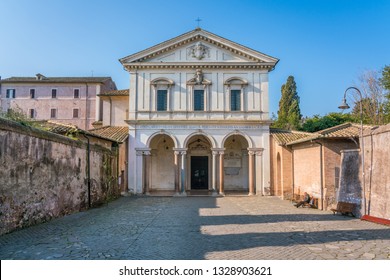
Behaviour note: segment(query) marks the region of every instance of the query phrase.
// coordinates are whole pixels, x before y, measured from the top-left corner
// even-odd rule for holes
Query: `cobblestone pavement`
[[[304,208],[296,209],[290,202],[281,200],[275,197],[231,197],[123,197],[102,207],[60,218],[47,223],[20,230],[0,237],[0,259],[186,259],[390,259],[390,227],[380,225],[344,216],[335,216],[329,212]]]

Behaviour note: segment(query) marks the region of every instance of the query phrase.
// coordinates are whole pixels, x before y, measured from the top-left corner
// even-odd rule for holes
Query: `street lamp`
[[[337,108],[342,109],[348,109],[351,107],[347,104],[346,99],[346,95],[347,91],[351,89],[355,90],[359,94],[360,98],[360,141],[361,145],[362,165],[362,173],[363,193],[363,214],[366,215],[366,200],[365,179],[365,171],[364,150],[363,129],[363,109],[362,105],[363,101],[363,97],[359,89],[355,87],[349,87],[344,91],[344,96],[342,100],[342,104]]]

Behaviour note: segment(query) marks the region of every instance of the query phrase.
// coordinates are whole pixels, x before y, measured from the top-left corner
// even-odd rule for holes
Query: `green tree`
[[[299,129],[300,125],[301,118],[301,114],[299,104],[299,97],[297,91],[297,87],[293,76],[289,76],[286,83],[281,87],[281,98],[279,102],[279,106],[278,117],[277,121],[274,123],[274,127],[286,129]]]
[[[31,126],[33,122],[32,121],[32,120],[28,118],[21,108],[16,105],[14,108],[11,108],[6,111],[0,111],[0,117],[10,120],[15,121],[24,125]]]
[[[385,91],[384,112],[385,115],[384,118],[385,123],[390,123],[390,65],[386,65],[382,70],[382,77],[380,78],[380,82]]]
[[[355,117],[354,116],[350,114],[334,113],[330,113],[324,116],[316,115],[310,118],[305,118],[301,128],[303,131],[310,132],[315,132],[332,127],[338,125],[348,122],[355,122],[357,121]]]

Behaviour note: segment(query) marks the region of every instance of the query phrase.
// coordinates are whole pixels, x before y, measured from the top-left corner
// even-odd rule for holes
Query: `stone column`
[[[247,195],[255,195],[254,186],[254,176],[255,172],[254,167],[254,158],[255,152],[253,151],[248,151],[249,169],[249,179],[248,177],[249,185],[249,194]]]
[[[217,173],[216,166],[216,158],[219,153],[218,151],[213,150],[212,153],[212,195],[216,195],[217,194],[216,189],[216,175],[217,177],[216,171]]]
[[[224,195],[224,151],[220,151],[219,154],[219,193],[220,195]]]
[[[175,175],[175,182],[174,180],[175,187],[175,191],[176,195],[180,193],[180,186],[179,181],[180,177],[179,162],[180,158],[179,160],[180,151],[174,151],[174,157]]]
[[[186,160],[186,151],[181,151],[181,175],[180,185],[181,193],[182,195],[186,195]]]
[[[150,195],[149,191],[150,187],[150,183],[151,165],[151,152],[149,151],[144,151],[143,154],[143,180],[144,184],[143,189],[144,187],[144,192],[146,195]]]

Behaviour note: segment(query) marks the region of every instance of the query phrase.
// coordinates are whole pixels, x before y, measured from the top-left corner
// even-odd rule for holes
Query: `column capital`
[[[136,152],[136,155],[139,156],[147,155],[151,155],[151,149],[149,148],[135,148]]]
[[[262,154],[264,150],[264,148],[248,148],[247,151],[248,149],[248,154],[251,155],[262,156]]]

